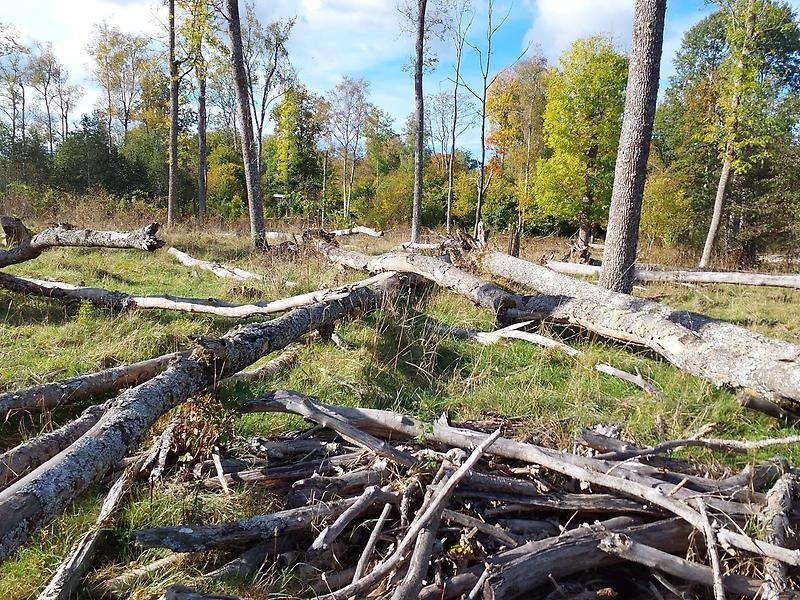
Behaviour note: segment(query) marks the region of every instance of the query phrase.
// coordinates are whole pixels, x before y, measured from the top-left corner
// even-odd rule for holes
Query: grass
[[[445,291],[432,289],[406,301],[399,311],[380,311],[339,325],[337,331],[354,349],[348,353],[325,341],[305,345],[295,366],[267,384],[240,385],[219,395],[223,402],[254,397],[275,386],[297,389],[331,403],[396,409],[430,421],[446,410],[455,420],[480,420],[497,413],[517,417],[517,437],[553,447],[570,448],[577,429],[605,423],[620,426],[624,437],[645,445],[690,434],[706,423],[715,423],[714,436],[747,439],[789,434],[765,416],[742,409],[731,393],[678,370],[649,353],[572,330],[547,328],[543,331],[586,352],[578,359],[512,339],[489,347],[433,333],[423,325],[428,316],[445,323],[486,330],[494,327],[492,315]],[[80,374],[185,348],[190,334],[220,335],[234,325],[230,320],[162,311],[142,311],[120,314],[79,304],[24,297],[0,291],[0,391]],[[229,235],[170,232],[169,243],[197,257],[230,263],[265,275],[264,282],[237,284],[180,266],[163,251],[148,256],[138,252],[63,248],[46,252],[38,259],[7,269],[11,273],[108,288],[132,293],[214,297],[243,302],[255,298],[278,298],[360,278],[309,256],[297,261],[267,258],[247,252],[245,238]],[[157,551],[136,549],[130,541],[132,528],[181,522],[214,523],[279,508],[281,502],[260,488],[239,488],[231,497],[199,491],[192,483],[182,482],[153,488],[141,483],[120,511],[88,582],[99,581],[162,556]],[[774,337],[800,344],[799,292],[768,288],[653,285],[637,290],[637,294],[730,321]],[[70,546],[94,520],[106,488],[99,485],[38,534],[10,560],[0,565],[0,598],[33,598]],[[223,413],[216,434],[235,446],[248,436],[273,434],[302,426],[298,418],[281,415]],[[17,416],[0,426],[0,450],[69,421],[84,407],[79,405],[36,416]],[[212,591],[267,597],[271,590],[300,590],[295,574],[273,568],[254,580],[198,587]],[[211,553],[159,573],[132,593],[135,598],[150,598],[168,583],[186,579],[223,562],[225,556]],[[800,449],[776,448],[745,456],[696,450],[682,452],[721,471],[776,454],[784,454],[792,463],[800,463]],[[635,387],[593,370],[598,360],[642,374],[662,387],[670,401],[659,402]],[[400,240],[349,239],[359,250],[385,251]],[[534,260],[551,249],[543,244],[526,247],[526,256]],[[545,244],[563,247],[564,241],[550,239]],[[93,597],[90,585],[82,597]]]

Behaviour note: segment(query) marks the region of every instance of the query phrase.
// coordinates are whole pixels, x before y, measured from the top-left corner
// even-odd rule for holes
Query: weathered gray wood
[[[125,572],[118,576],[103,582],[99,585],[104,589],[109,591],[113,596],[128,597],[128,590],[135,585],[151,576],[155,573],[178,563],[186,557],[186,554],[173,553],[161,558],[140,567],[137,567]]]
[[[349,465],[358,461],[361,456],[359,452],[341,455],[278,466],[267,465],[262,467],[232,472],[224,474],[226,485],[231,486],[238,484],[259,484],[278,488],[283,487],[287,488],[298,481],[319,473],[326,473],[339,466]],[[214,476],[203,480],[204,487],[208,489],[218,489],[222,487],[218,477]]]
[[[216,262],[206,261],[194,258],[187,254],[171,246],[166,252],[172,256],[181,264],[188,267],[195,268],[208,271],[219,277],[240,281],[255,280],[264,281],[264,276],[241,269],[237,267],[222,265]]]
[[[526,299],[521,309],[508,311],[508,318],[523,320],[539,318],[583,327],[606,337],[647,347],[660,355],[679,368],[719,385],[750,388],[766,395],[775,394],[800,401],[800,347],[698,314],[603,289],[591,284],[555,272],[547,268],[497,252],[486,252],[479,256],[479,263],[486,271],[535,290],[543,295]]]
[[[122,248],[140,249],[146,251],[151,252],[163,246],[165,242],[156,237],[159,226],[156,222],[139,229],[127,232],[83,230],[71,229],[64,225],[57,225],[46,229],[32,237],[29,241],[9,250],[0,251],[0,268],[26,261],[36,258],[47,249],[60,246]]]
[[[767,286],[800,289],[800,275],[782,274],[770,274],[736,271],[715,271],[674,269],[669,267],[661,267],[657,269],[651,268],[635,268],[633,280],[644,282],[719,284],[730,284],[756,286]],[[591,277],[598,277],[602,270],[602,266],[554,261],[547,261],[546,266],[550,269],[563,274]]]
[[[574,456],[567,460],[568,454],[558,455],[529,444],[522,444],[501,438],[495,442],[492,453],[520,458],[542,466],[553,471],[633,497],[639,498],[683,518],[697,529],[703,528],[700,514],[687,503],[691,500],[679,491],[664,490],[661,484],[649,485],[644,477],[642,482],[633,480],[627,473],[624,477],[606,472],[596,471],[578,464]],[[720,543],[730,545],[745,551],[782,561],[800,567],[800,551],[791,550],[772,544],[757,542],[745,535],[722,526],[717,533]],[[437,438],[459,447],[469,444],[474,444],[486,439],[486,435],[462,429],[452,428],[441,418],[434,426],[434,433]]]
[[[420,467],[420,461],[416,458],[405,452],[398,450],[386,442],[360,430],[344,420],[339,418],[333,413],[326,411],[324,407],[306,395],[284,390],[279,390],[268,395],[263,399],[282,405],[286,411],[301,415],[327,428],[335,431],[344,439],[354,444],[406,467]]]
[[[314,540],[310,548],[313,551],[326,550],[338,538],[352,521],[377,504],[393,503],[398,504],[400,499],[397,495],[375,486],[368,486],[357,500],[343,512],[337,518],[333,523],[322,530]]]
[[[306,531],[320,521],[338,517],[354,504],[358,497],[301,507],[217,525],[196,526],[182,525],[133,530],[135,541],[138,546],[146,548],[159,547],[181,552],[194,552],[218,548],[240,546]]]
[[[326,326],[360,309],[371,309],[377,305],[376,293],[367,288],[360,288],[344,298],[297,309],[272,321],[235,327],[220,339],[195,338],[196,349],[191,357],[181,357],[160,375],[120,395],[97,425],[66,450],[0,493],[0,514],[13,514],[17,518],[0,521],[0,560],[4,559],[47,520],[68,505],[75,496],[123,459],[132,445],[139,441],[158,418],[193,394],[205,389],[216,381],[253,363],[263,355],[283,348],[305,333]]]
[[[487,308],[496,314],[500,314],[510,307],[522,306],[522,297],[507,292],[498,287],[438,258],[410,253],[390,253],[377,256],[370,256],[360,253],[341,249],[317,238],[313,244],[316,251],[331,261],[354,269],[373,273],[386,271],[409,272],[419,275],[468,298],[476,304]]]
[[[73,443],[98,422],[105,411],[105,407],[101,405],[95,405],[84,410],[80,417],[51,432],[37,436],[7,451],[0,455],[0,490],[12,481],[26,474],[62,451]]]
[[[491,556],[488,561],[493,570],[483,588],[485,600],[506,600],[529,597],[531,591],[549,582],[551,576],[556,580],[597,567],[612,564],[619,561],[598,549],[598,544],[610,531],[623,531],[631,538],[669,552],[683,552],[688,546],[688,536],[692,528],[678,519],[669,519],[644,525],[631,518],[616,518],[588,527],[581,527],[553,537],[526,543],[514,549]]]
[[[791,528],[789,517],[793,502],[797,496],[798,484],[797,477],[793,474],[789,473],[782,476],[768,492],[766,507],[760,519],[765,532],[764,538],[766,542],[778,545],[786,545],[788,534]],[[764,565],[764,582],[760,589],[761,597],[765,600],[777,600],[787,588],[787,570],[785,565],[778,561],[767,559]]]
[[[599,549],[620,558],[660,570],[682,579],[707,586],[712,588],[714,577],[711,568],[685,560],[649,546],[635,541],[627,536],[619,534],[608,534],[600,541]],[[722,577],[722,584],[727,591],[738,596],[745,596],[751,598],[757,597],[760,583],[737,574],[730,574]]]
[[[0,393],[0,419],[5,419],[15,411],[21,410],[32,411],[51,410],[61,405],[80,402],[87,399],[103,396],[127,387],[134,387],[150,379],[167,368],[170,362],[185,354],[183,353],[172,353],[155,358],[127,365],[123,365],[88,374],[50,383],[42,384],[19,390]],[[5,274],[0,273],[0,282]]]
[[[219,386],[228,386],[235,385],[241,382],[248,382],[263,381],[291,368],[299,357],[301,349],[299,345],[290,345],[279,355],[267,361],[263,364],[255,368],[245,370],[227,377],[219,382]]]
[[[358,234],[363,234],[372,237],[383,237],[383,231],[363,226],[356,226],[344,229],[331,230],[326,233],[336,237]]]
[[[259,315],[269,315],[316,303],[344,297],[354,289],[378,284],[392,277],[394,273],[384,273],[333,289],[325,289],[286,298],[247,304],[236,304],[213,298],[191,298],[167,295],[153,296],[135,296],[123,292],[106,290],[102,288],[76,286],[61,282],[40,280],[13,276],[6,273],[0,273],[0,286],[18,293],[61,299],[87,300],[97,307],[121,311],[139,309],[172,310],[182,312],[210,314],[224,317],[241,319]]]
[[[456,575],[445,580],[441,586],[434,583],[423,587],[416,600],[453,600],[462,598],[464,594],[469,593],[478,580],[478,575],[471,572]]]

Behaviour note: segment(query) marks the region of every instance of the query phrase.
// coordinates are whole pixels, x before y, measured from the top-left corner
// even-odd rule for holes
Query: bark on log
[[[195,526],[182,525],[133,530],[137,546],[148,548],[158,547],[170,549],[177,552],[194,552],[234,546],[239,546],[270,539],[283,535],[291,535],[311,529],[312,525],[331,518],[336,518],[357,502],[358,497],[342,500],[302,507],[217,525]]]
[[[767,504],[761,518],[765,531],[764,538],[766,542],[778,545],[785,545],[790,531],[789,514],[797,494],[798,481],[794,474],[784,474],[775,484],[767,495]],[[761,588],[761,597],[765,600],[777,600],[786,589],[787,585],[787,570],[785,565],[779,561],[765,560],[764,569],[764,582]]]
[[[0,286],[17,293],[62,299],[86,300],[101,308],[121,311],[139,309],[172,310],[182,312],[211,314],[224,317],[242,319],[259,315],[270,315],[315,303],[343,297],[354,289],[378,284],[392,277],[393,273],[387,272],[362,280],[331,289],[324,289],[295,296],[269,301],[262,301],[250,304],[236,304],[213,298],[189,298],[169,295],[155,296],[137,296],[117,291],[111,291],[100,288],[75,286],[67,283],[26,278],[0,273]]]
[[[33,438],[3,453],[0,457],[0,489],[4,488],[12,481],[31,471],[71,445],[98,422],[106,409],[101,405],[95,405],[84,410],[80,417],[53,431]]]
[[[61,405],[80,402],[87,399],[103,396],[127,387],[134,387],[152,378],[168,367],[169,363],[186,353],[173,353],[136,363],[109,368],[98,372],[0,394],[0,420],[6,420],[14,411],[23,410],[32,411],[51,410]],[[0,282],[5,274],[0,273]]]
[[[682,579],[710,587],[714,586],[714,575],[711,568],[704,565],[696,564],[651,547],[646,544],[635,542],[627,536],[619,534],[609,534],[600,541],[599,549],[620,558],[660,570]],[[725,590],[733,594],[750,598],[758,597],[759,583],[743,576],[735,574],[730,574],[722,577],[722,584]]]
[[[532,590],[549,582],[550,577],[558,579],[601,566],[612,564],[620,561],[598,549],[598,543],[610,532],[619,531],[640,542],[670,552],[682,552],[686,550],[691,527],[677,519],[668,519],[644,525],[633,519],[623,517],[608,520],[600,524],[571,530],[553,537],[528,543],[493,556],[488,559],[492,572],[483,589],[485,600],[505,600],[528,597]]]
[[[0,522],[0,560],[4,560],[47,520],[67,506],[75,496],[124,458],[131,446],[142,438],[155,421],[164,413],[178,405],[191,395],[207,388],[219,379],[234,373],[255,362],[263,355],[283,348],[308,331],[327,326],[359,309],[373,309],[377,302],[377,294],[367,288],[360,288],[344,298],[297,309],[272,321],[235,327],[220,339],[195,338],[197,347],[192,356],[180,358],[164,372],[153,379],[120,395],[97,425],[66,450],[0,493],[0,514],[16,515]]]
[[[0,251],[0,268],[26,261],[36,258],[47,249],[60,246],[122,248],[140,249],[146,251],[151,252],[163,246],[165,242],[156,237],[159,226],[156,222],[139,229],[126,232],[83,230],[71,229],[63,225],[58,225],[46,229],[32,237],[29,241],[9,250]]]
[[[487,252],[478,257],[480,265],[490,273],[529,287],[544,295],[527,299],[521,310],[509,312],[508,317],[524,321],[533,317],[581,326],[606,337],[644,346],[659,354],[679,368],[719,385],[750,388],[766,395],[775,394],[800,402],[800,347],[701,315],[602,289],[597,286],[556,273],[547,268],[497,252]]]
[[[151,576],[156,572],[174,565],[184,559],[186,555],[183,554],[173,553],[142,566],[129,570],[118,576],[103,582],[99,586],[108,591],[112,596],[129,597],[128,590],[135,585]]]
[[[634,280],[642,282],[664,282],[687,283],[716,284],[730,284],[756,286],[767,286],[800,289],[800,275],[782,274],[770,274],[730,271],[732,272],[675,269],[667,267],[656,269],[635,269]],[[599,276],[602,270],[602,266],[554,261],[547,261],[546,266],[550,269],[563,274],[593,277]]]

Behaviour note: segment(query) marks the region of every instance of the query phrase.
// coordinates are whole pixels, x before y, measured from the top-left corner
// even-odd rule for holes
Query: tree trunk
[[[244,63],[238,0],[226,0],[226,5],[228,12],[228,31],[231,42],[232,69],[235,83],[237,104],[237,113],[241,131],[243,160],[245,167],[245,176],[248,198],[252,242],[254,247],[261,248],[265,247],[264,232],[264,213],[261,189],[261,181],[258,166],[258,152],[254,137],[252,121],[248,99],[248,86]]]
[[[0,493],[0,514],[16,516],[0,521],[0,560],[4,560],[46,522],[72,502],[74,498],[126,456],[161,415],[180,404],[189,396],[205,389],[216,381],[241,370],[264,355],[283,348],[305,333],[327,326],[359,309],[372,309],[377,305],[376,293],[366,288],[361,288],[340,299],[295,310],[275,320],[236,327],[219,339],[196,338],[196,347],[191,357],[180,358],[159,376],[120,395],[97,424],[70,447]]]
[[[197,187],[197,218],[198,224],[203,225],[205,220],[207,200],[207,121],[206,94],[206,76],[205,61],[201,54],[196,71],[199,89],[198,100],[198,164]]]
[[[45,462],[72,444],[98,422],[105,410],[102,405],[95,405],[84,410],[81,416],[62,427],[51,432],[37,436],[23,443],[0,454],[0,489],[6,487],[8,483],[24,475]]]
[[[658,88],[660,62],[662,50],[666,0],[637,0],[635,6],[633,35],[629,60],[629,68],[623,124],[617,158],[603,262],[603,270],[599,282],[600,286],[620,293],[629,293],[633,290],[634,270],[641,210]]]
[[[172,226],[177,218],[178,200],[178,158],[177,154],[178,132],[178,65],[176,57],[175,0],[168,0],[169,8],[169,60],[170,82],[170,115],[169,138],[169,165],[168,188],[168,204],[167,225]]]
[[[699,265],[702,268],[707,268],[711,261],[714,245],[719,231],[724,205],[726,189],[730,176],[733,159],[735,158],[735,145],[739,122],[738,117],[741,101],[743,81],[743,71],[750,49],[750,42],[753,38],[756,18],[754,7],[754,0],[748,0],[745,30],[740,57],[737,63],[737,79],[731,101],[731,122],[726,141],[723,163],[715,199],[712,218]]]
[[[326,150],[323,158],[323,173],[321,197],[321,205],[320,228],[324,230],[326,225],[327,184],[328,172],[328,153]]]
[[[28,242],[6,251],[0,251],[0,268],[37,258],[41,253],[50,248],[64,246],[88,247],[127,248],[139,249],[151,252],[163,246],[165,242],[156,237],[159,226],[156,222],[137,230],[126,232],[86,230],[75,230],[61,224],[46,229],[34,236]]]
[[[633,267],[633,280],[644,282],[676,282],[710,284],[731,284],[761,286],[770,286],[800,289],[800,275],[769,274],[733,271],[729,272],[716,271],[682,270],[666,268],[648,269],[642,269]],[[586,276],[599,276],[602,270],[601,266],[579,264],[555,261],[548,261],[545,266],[557,272],[571,275]]]
[[[414,161],[414,182],[411,231],[411,243],[419,243],[421,230],[424,159],[424,107],[423,84],[425,17],[427,5],[427,0],[418,0],[416,29],[414,86],[415,98],[415,138]]]
[[[150,379],[167,368],[170,362],[178,358],[179,353],[174,353],[131,364],[114,367],[100,371],[59,381],[37,385],[21,390],[0,393],[0,419],[5,420],[15,411],[40,411],[51,410],[59,406],[81,402],[90,398],[101,397],[126,387],[136,386]]]

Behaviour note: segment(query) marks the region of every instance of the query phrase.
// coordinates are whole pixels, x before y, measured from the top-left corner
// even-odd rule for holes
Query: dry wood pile
[[[167,548],[184,556],[215,551],[221,565],[202,576],[204,580],[251,573],[267,565],[287,566],[298,576],[288,593],[331,600],[353,598],[488,598],[683,598],[717,586],[722,597],[796,598],[800,593],[786,590],[787,571],[800,566],[792,505],[797,493],[797,480],[785,463],[773,460],[724,478],[711,478],[703,467],[663,455],[668,449],[640,449],[601,433],[586,430],[577,438],[575,452],[563,452],[508,439],[514,432],[514,419],[498,419],[452,427],[443,416],[431,429],[409,417],[388,411],[330,406],[297,392],[278,390],[241,407],[245,411],[288,412],[304,416],[314,427],[293,436],[253,440],[250,456],[221,457],[195,470],[205,487],[223,492],[245,483],[262,485],[281,495],[284,510],[218,525],[182,524],[134,531],[136,544],[145,548]],[[119,594],[136,575],[126,573],[107,584]],[[206,597],[180,586],[167,591],[166,597]],[[696,445],[735,448],[740,442],[693,440]],[[742,533],[748,521],[761,524],[758,538]],[[163,566],[164,558],[146,572]],[[693,443],[688,439],[671,446]]]
[[[692,437],[642,449],[596,432],[584,432],[570,452],[514,441],[513,419],[454,427],[443,418],[431,426],[392,412],[325,405],[298,392],[281,391],[242,406],[243,411],[295,412],[317,425],[304,433],[254,443],[250,455],[214,455],[196,471],[204,487],[222,494],[241,484],[262,485],[279,494],[283,510],[219,525],[185,523],[134,532],[138,546],[167,548],[176,553],[106,582],[107,591],[122,597],[137,580],[188,556],[204,564],[235,555],[203,576],[208,581],[255,572],[266,564],[290,567],[304,587],[297,594],[327,598],[676,598],[707,586],[716,597],[800,598],[787,588],[800,562],[800,539],[795,535],[797,484],[794,470],[781,461],[768,462],[727,477],[713,477],[702,467],[668,456],[673,449],[690,445],[737,452],[800,441],[797,437],[747,442]],[[118,392],[116,397],[86,409],[78,419],[47,435],[30,440],[0,455],[0,552],[3,561],[91,485],[110,474],[116,479],[95,523],[66,558],[39,598],[67,598],[83,585],[81,579],[119,502],[139,477],[149,470],[151,482],[164,478],[177,421],[172,420],[148,450],[136,453],[157,420],[186,400],[234,380],[268,378],[298,354],[291,349],[259,369],[244,370],[265,355],[283,350],[314,331],[330,337],[334,323],[386,304],[424,278],[492,311],[503,327],[487,333],[429,324],[441,332],[487,344],[509,337],[558,348],[575,357],[581,351],[521,328],[543,320],[579,327],[611,339],[648,348],[676,366],[716,384],[750,390],[748,405],[788,421],[798,420],[792,406],[800,401],[800,347],[706,317],[604,290],[519,259],[487,251],[474,244],[448,243],[449,259],[402,252],[370,256],[338,249],[329,236],[301,241],[333,262],[374,274],[366,280],[294,297],[234,306],[221,300],[162,296],[136,297],[114,291],[33,280],[0,273],[0,286],[16,292],[57,298],[79,298],[116,311],[143,308],[211,313],[235,319],[284,312],[277,319],[240,323],[218,339],[195,338],[186,351],[71,379],[0,394],[0,417],[7,418],[19,411],[41,411]],[[32,259],[55,246],[93,246],[154,251],[165,243],[156,238],[157,224],[127,233],[81,230],[59,225],[19,239],[15,248],[0,252],[0,268]],[[173,250],[182,263],[240,281],[261,276],[237,268],[197,260]],[[650,382],[609,365],[595,365],[601,372],[628,379],[662,400],[664,394]],[[527,295],[509,291],[475,275],[478,268],[538,293]],[[211,598],[179,586],[165,591],[166,598]]]

